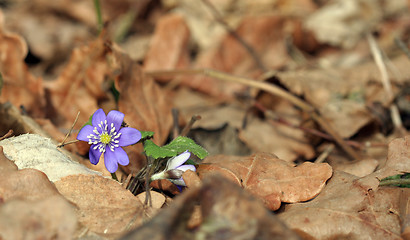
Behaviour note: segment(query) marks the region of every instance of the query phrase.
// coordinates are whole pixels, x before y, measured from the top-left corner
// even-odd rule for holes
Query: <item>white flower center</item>
[[[115,147],[119,147],[119,142],[118,138],[122,135],[114,130],[116,130],[113,123],[111,123],[111,127],[109,132],[108,129],[108,125],[106,120],[104,120],[94,128],[93,133],[86,137],[89,139],[88,143],[91,144],[96,145],[92,148],[95,150],[98,149],[99,151],[104,153],[106,151],[107,145],[111,151],[115,151],[114,150]]]

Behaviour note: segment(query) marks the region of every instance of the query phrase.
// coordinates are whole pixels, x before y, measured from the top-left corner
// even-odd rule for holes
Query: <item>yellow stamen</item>
[[[101,143],[105,144],[109,144],[111,141],[111,136],[107,133],[103,133],[100,135],[100,139]]]

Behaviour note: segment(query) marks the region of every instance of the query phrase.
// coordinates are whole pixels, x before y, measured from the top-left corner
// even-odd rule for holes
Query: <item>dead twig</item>
[[[210,10],[212,13],[216,21],[220,23],[231,36],[240,43],[254,60],[258,67],[264,72],[268,71],[268,70],[260,59],[258,55],[255,51],[244,39],[240,37],[236,31],[234,30],[224,21],[222,16],[209,0],[201,0]]]
[[[383,60],[382,54],[373,36],[369,33],[367,34],[367,38],[371,51],[372,55],[381,75],[381,80],[385,91],[387,96],[388,102],[390,106],[391,116],[395,129],[398,130],[402,135],[406,134],[401,120],[399,111],[397,107],[393,102],[394,97],[390,80],[388,75],[386,66]]]
[[[178,120],[179,116],[179,112],[178,109],[174,108],[172,109],[173,125],[173,139],[175,139],[179,134],[180,130],[178,122],[179,122]]]
[[[221,80],[225,81],[232,82],[240,83],[247,86],[256,88],[270,93],[274,95],[285,99],[289,101],[293,104],[298,107],[303,111],[309,114],[311,118],[321,126],[348,155],[352,158],[356,160],[360,160],[360,155],[350,147],[334,129],[329,125],[327,121],[322,118],[318,113],[314,107],[295,96],[276,86],[263,82],[259,82],[249,78],[233,76],[222,72],[210,69],[190,69],[188,70],[158,71],[148,72],[146,73],[153,77],[167,76],[171,75],[192,74],[201,74]]]
[[[324,162],[329,155],[334,149],[334,144],[332,144],[328,146],[319,156],[315,161],[314,163],[320,163]]]
[[[11,136],[14,132],[11,128],[4,136],[0,137],[0,141],[5,139]]]
[[[72,143],[78,142],[80,140],[75,140],[67,142],[66,141],[68,137],[71,133],[74,127],[78,120],[80,114],[80,110],[77,114],[77,115],[70,129],[61,143],[58,145],[56,146],[59,148]]]
[[[193,124],[197,121],[201,119],[201,116],[199,115],[193,115],[189,123],[185,126],[181,132],[180,136],[186,136],[192,128]]]

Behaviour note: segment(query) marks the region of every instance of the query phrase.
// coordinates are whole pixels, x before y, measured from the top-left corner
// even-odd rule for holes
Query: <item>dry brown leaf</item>
[[[166,200],[165,196],[162,194],[154,191],[150,191],[150,195],[152,206],[152,208],[156,210],[161,208],[164,204]],[[140,202],[144,203],[146,199],[146,192],[142,192],[136,196],[140,201]]]
[[[385,105],[389,104],[381,82],[380,72],[374,62],[364,64],[345,69],[328,68],[324,69],[301,70],[280,72],[276,75],[281,83],[293,93],[304,97],[309,103],[318,108],[321,114],[338,133],[343,137],[347,138],[353,135],[364,126],[372,121],[373,117],[367,108],[366,103],[376,102],[380,102]],[[408,60],[404,55],[392,60],[392,65],[399,74],[391,73],[389,76],[393,86],[393,91],[395,95],[399,89],[396,85],[400,85],[407,81],[405,76],[410,75],[410,68],[408,68]]]
[[[168,93],[159,87],[153,79],[145,75],[140,66],[132,61],[129,57],[116,51],[116,58],[120,65],[121,73],[115,80],[116,87],[120,94],[118,105],[119,110],[125,114],[125,122],[129,125],[139,130],[148,131],[152,131],[155,133],[153,141],[158,145],[162,145],[168,137],[172,124],[172,118],[171,111],[172,105],[168,97]],[[141,155],[142,149],[142,145],[138,144],[125,149],[131,158],[146,159]],[[136,171],[142,166],[132,166],[136,163],[131,161],[130,169]]]
[[[0,198],[3,201],[7,201],[11,199],[20,198],[31,200],[38,200],[43,199],[47,197],[55,195],[59,195],[58,191],[51,182],[50,182],[45,174],[37,170],[32,169],[28,169],[18,170],[16,166],[7,158],[4,155],[2,146],[0,146],[0,164],[2,171],[0,178]]]
[[[275,69],[285,65],[289,58],[286,52],[283,36],[284,19],[276,15],[270,16],[250,16],[243,19],[236,31],[241,38],[254,49],[257,54],[259,59],[270,69]],[[195,68],[209,68],[226,72],[241,76],[256,77],[260,72],[260,70],[251,56],[239,42],[228,34],[220,44],[213,48],[207,49],[200,53],[195,64]],[[190,87],[213,96],[225,96],[232,97],[239,92],[244,90],[245,88],[242,84],[227,82],[203,76],[191,76],[183,78],[183,83]]]
[[[29,72],[25,63],[24,64],[24,59],[27,54],[27,47],[26,43],[21,36],[8,32],[4,27],[4,19],[3,12],[0,10],[0,50],[1,54],[0,63],[0,70],[5,84],[1,90],[0,98],[0,102],[4,102],[9,101],[16,106],[22,105],[32,116],[38,116],[36,117],[44,116],[44,111],[45,103],[43,85],[41,78],[36,78]]]
[[[380,180],[389,176],[410,172],[410,150],[409,152],[410,146],[410,135],[403,138],[397,138],[389,143],[387,159],[385,163],[381,164],[380,168],[375,172],[371,174],[364,178],[360,179],[361,183],[370,187],[376,190]]]
[[[198,168],[198,174],[202,180],[215,173],[219,173],[230,180],[241,186],[264,201],[265,205],[272,210],[277,210],[280,206],[282,202],[292,203],[310,200],[319,194],[326,182],[332,176],[332,169],[327,163],[317,164],[306,162],[296,167],[292,164],[278,158],[274,155],[266,153],[258,153],[251,156],[245,157],[227,156],[219,155],[206,158],[203,163]]]
[[[359,177],[363,177],[373,173],[379,164],[378,160],[372,159],[363,159],[356,162],[352,162],[348,163],[333,165],[332,166],[334,170],[344,171],[345,172]]]
[[[248,119],[247,125],[245,129],[240,129],[239,134],[239,138],[251,148],[255,152],[270,152],[285,160],[292,162],[301,156],[305,159],[310,159],[314,157],[315,152],[308,139],[305,135],[304,131],[277,123],[274,123],[254,117]],[[274,113],[293,124],[298,125],[301,123],[299,112],[288,103],[283,100],[279,107]]]
[[[34,201],[12,200],[0,205],[0,239],[74,239],[77,225],[77,221],[74,208],[69,202],[59,195],[53,195],[41,200]]]
[[[362,239],[366,238],[371,239],[400,239],[400,223],[398,213],[398,200],[402,191],[410,191],[410,189],[388,188],[381,188],[376,192],[360,182],[357,177],[343,172],[336,171],[321,194],[310,202],[288,205],[283,212],[278,215],[290,228],[314,239]]]
[[[117,182],[113,180],[99,176],[73,175],[61,179],[55,183],[58,190],[62,195],[78,207],[77,216],[79,221],[91,231],[100,234],[105,234],[114,235],[121,234],[141,224],[144,220],[144,205],[132,193],[125,189]]]
[[[179,15],[174,14],[170,14],[162,17],[158,20],[154,34],[151,40],[149,49],[144,60],[144,70],[150,71],[151,70],[171,70],[179,68],[185,68],[189,67],[190,63],[188,47],[188,43],[190,36],[190,32],[184,20],[184,18]]]
[[[17,170],[17,166],[4,156],[3,147],[0,146],[0,168],[2,172],[0,179],[0,239],[49,239],[53,238],[64,239],[73,239],[77,224],[74,207],[65,199],[61,196],[55,186],[50,182],[45,174],[39,171],[32,169]]]
[[[186,170],[182,175],[182,177],[188,188],[198,187],[201,183],[200,179],[197,174],[197,173],[190,170]]]
[[[336,170],[334,175],[330,180],[319,196],[307,203],[300,203],[287,206],[283,213],[278,216],[283,220],[293,229],[315,238],[320,239],[349,238],[352,239],[361,239],[364,235],[370,239],[400,239],[400,215],[401,210],[400,201],[402,193],[409,197],[410,189],[406,188],[399,188],[379,187],[379,182],[382,178],[404,172],[410,172],[410,155],[409,146],[410,136],[396,139],[389,144],[389,152],[386,164],[379,170],[365,177],[361,178]]]
[[[264,207],[262,203],[234,184],[220,176],[211,176],[205,179],[201,188],[192,188],[182,194],[172,202],[170,206],[166,208],[150,221],[122,238],[123,240],[140,239],[150,239],[154,240],[167,239],[213,239],[217,240],[222,239],[257,239],[261,240],[280,239],[299,239],[295,233],[291,231],[270,212]],[[199,202],[201,209],[201,213],[203,220],[199,226],[193,230],[188,228],[188,222],[194,213],[195,204]]]
[[[69,128],[72,124],[78,112],[81,111],[78,122],[82,124],[88,121],[89,117],[98,109],[97,102],[107,98],[103,84],[106,76],[111,74],[111,69],[107,60],[108,49],[105,47],[103,38],[98,38],[88,46],[84,46],[79,48],[74,49],[71,55],[70,62],[67,64],[57,80],[45,84],[46,88],[50,95],[52,105],[56,116],[52,116],[57,125]]]

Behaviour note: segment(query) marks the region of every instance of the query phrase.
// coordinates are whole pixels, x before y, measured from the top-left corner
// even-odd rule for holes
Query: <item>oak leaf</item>
[[[206,158],[203,163],[198,168],[198,172],[201,179],[204,179],[216,172],[221,174],[228,179],[241,186],[264,201],[265,205],[272,210],[277,210],[280,206],[282,202],[292,203],[310,200],[319,194],[326,182],[332,175],[332,168],[326,163],[317,164],[306,162],[298,166],[278,158],[275,155],[267,153],[258,153],[247,157],[227,156],[219,155]]]

